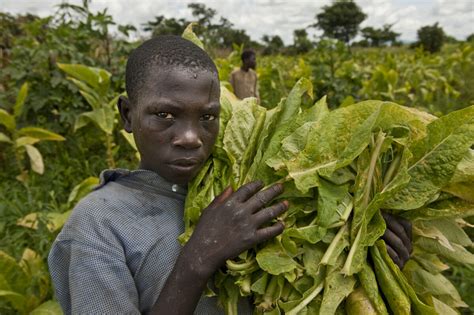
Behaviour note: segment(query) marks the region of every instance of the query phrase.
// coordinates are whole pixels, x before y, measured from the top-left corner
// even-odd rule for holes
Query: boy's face
[[[169,70],[153,71],[148,77],[141,93],[137,98],[136,103],[131,105],[129,111],[124,110],[128,101],[122,98],[119,102],[119,106],[126,130],[133,133],[139,151],[141,155],[141,168],[154,171],[169,181],[178,184],[185,185],[196,175],[211,153],[219,131],[220,89],[218,80],[212,73],[201,70],[194,72],[181,68]]]
[[[247,68],[249,68],[254,69],[255,71],[256,65],[256,56],[253,54],[250,55],[250,56],[243,60],[244,64]]]

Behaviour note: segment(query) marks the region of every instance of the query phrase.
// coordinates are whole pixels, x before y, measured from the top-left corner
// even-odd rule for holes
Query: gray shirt
[[[172,270],[181,248],[177,238],[184,231],[183,212],[186,189],[168,182],[152,171],[142,170],[131,171],[123,170],[110,170],[102,172],[99,187],[80,201],[55,241],[48,258],[49,268],[55,288],[58,301],[66,314],[133,314],[146,313],[150,311],[167,279]],[[194,314],[224,314],[223,310],[217,306],[217,298],[201,297]],[[246,299],[239,302],[239,314],[252,314],[251,307]]]

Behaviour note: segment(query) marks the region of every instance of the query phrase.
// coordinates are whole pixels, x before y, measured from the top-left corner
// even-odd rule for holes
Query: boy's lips
[[[201,162],[200,160],[195,158],[180,158],[182,159],[177,159],[172,161],[168,164],[171,168],[181,172],[188,172],[193,170],[202,163]]]
[[[196,158],[179,158],[181,159],[177,159],[170,162],[170,164],[174,165],[183,166],[190,166],[195,165],[200,163],[200,160]]]

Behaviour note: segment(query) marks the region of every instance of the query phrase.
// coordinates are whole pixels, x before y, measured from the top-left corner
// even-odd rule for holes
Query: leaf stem
[[[344,224],[339,230],[338,232],[332,241],[330,245],[326,251],[322,259],[321,260],[320,264],[327,265],[329,262],[329,260],[337,245],[341,239],[344,233],[347,229],[347,224]]]
[[[399,167],[401,159],[401,153],[399,154],[397,154],[387,170],[383,181],[383,188],[385,188],[390,182],[393,178],[394,173]]]
[[[323,288],[324,282],[321,282],[308,296],[295,307],[285,314],[290,315],[295,315],[299,312],[307,305],[321,292]]]
[[[364,196],[362,204],[362,208],[363,208],[367,207],[371,193],[372,183],[372,178],[374,175],[376,165],[379,154],[380,154],[381,148],[385,138],[385,135],[381,130],[377,136],[377,138],[375,144],[375,148],[373,152],[372,152],[370,164],[367,178],[367,182],[364,191]]]

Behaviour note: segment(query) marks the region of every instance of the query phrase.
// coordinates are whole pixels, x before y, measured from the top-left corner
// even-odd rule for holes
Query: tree
[[[313,44],[308,38],[308,34],[306,30],[304,29],[297,29],[293,31],[294,41],[293,48],[295,51],[296,54],[305,53],[312,49],[313,45]]]
[[[357,35],[360,23],[365,20],[367,16],[356,3],[351,0],[338,0],[331,5],[322,7],[323,11],[316,15],[317,23],[313,25],[323,30],[324,36],[337,39],[347,43]]]
[[[470,34],[468,37],[467,35],[466,41],[469,42],[474,42],[474,33]]]
[[[398,36],[400,36],[400,33],[397,33],[391,30],[392,25],[386,24],[381,29],[377,29],[372,27],[366,27],[361,30],[362,34],[366,41],[370,42],[370,46],[377,47],[382,46],[389,42],[393,45],[396,41]]]
[[[149,21],[142,25],[144,31],[148,31],[152,32],[152,37],[155,37],[159,35],[181,35],[184,30],[189,23],[190,22],[183,19],[167,18],[162,15],[154,17],[155,21]]]
[[[434,53],[440,51],[443,44],[445,40],[445,34],[442,28],[438,26],[438,22],[431,26],[425,26],[419,29],[417,32],[419,44],[424,48],[422,49],[429,51],[430,53]]]
[[[277,35],[273,36],[263,35],[262,40],[264,43],[265,49],[264,47],[263,54],[265,55],[269,55],[273,54],[280,53],[283,47],[284,47],[284,43],[280,36]]]

